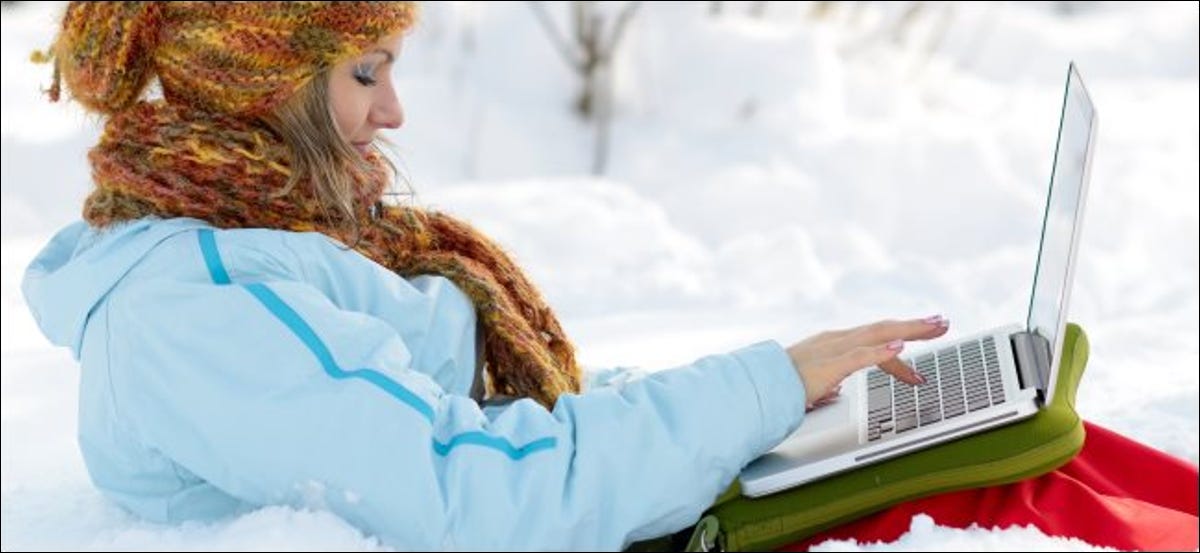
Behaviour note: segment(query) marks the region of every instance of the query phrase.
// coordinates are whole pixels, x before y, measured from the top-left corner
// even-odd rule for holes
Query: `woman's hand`
[[[832,400],[844,379],[862,368],[877,366],[904,382],[915,385],[924,383],[924,379],[916,371],[895,357],[903,350],[905,341],[934,339],[943,335],[948,331],[949,321],[939,315],[921,319],[899,321],[886,320],[850,329],[823,332],[788,347],[787,352],[806,388],[806,404],[810,409]]]

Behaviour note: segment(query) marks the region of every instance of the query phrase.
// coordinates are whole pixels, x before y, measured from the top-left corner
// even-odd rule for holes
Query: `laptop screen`
[[[1086,193],[1096,121],[1094,106],[1073,63],[1069,68],[1056,148],[1027,322],[1028,329],[1047,339],[1051,350],[1050,374],[1043,375],[1047,384],[1046,399],[1052,399],[1066,319],[1075,254]]]

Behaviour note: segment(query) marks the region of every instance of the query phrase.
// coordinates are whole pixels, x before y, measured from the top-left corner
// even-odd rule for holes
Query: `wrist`
[[[819,388],[819,383],[812,381],[814,380],[810,370],[805,370],[805,363],[793,349],[789,347],[786,351],[794,371],[805,390],[805,400],[806,404],[810,404],[818,398],[821,394],[816,393]]]

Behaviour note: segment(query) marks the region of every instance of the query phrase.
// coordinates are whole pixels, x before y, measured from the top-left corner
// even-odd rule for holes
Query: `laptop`
[[[1097,127],[1097,113],[1073,61],[1069,66],[1027,320],[960,338],[946,345],[901,357],[925,377],[925,385],[909,386],[877,368],[857,372],[843,382],[841,395],[833,403],[809,412],[800,427],[782,443],[744,468],[740,476],[742,493],[752,498],[767,495],[855,468],[902,455],[1031,417],[1053,397],[1059,367],[1069,297]]]

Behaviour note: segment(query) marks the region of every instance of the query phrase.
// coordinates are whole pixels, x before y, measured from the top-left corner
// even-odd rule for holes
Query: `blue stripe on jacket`
[[[434,417],[434,410],[416,395],[388,376],[376,370],[368,368],[345,370],[338,365],[326,345],[302,317],[267,286],[261,282],[241,285],[290,330],[312,352],[328,375],[335,379],[360,378],[374,385],[419,413],[432,424]],[[454,435],[446,444],[433,440],[433,450],[443,457],[459,445],[476,445],[497,450],[516,460],[538,451],[552,449],[556,444],[556,438],[548,437],[535,440],[521,447],[517,447],[504,439],[476,431]],[[232,283],[216,245],[215,236],[211,229],[200,229],[198,233],[200,248],[207,268],[214,283],[220,285],[227,285]]]

